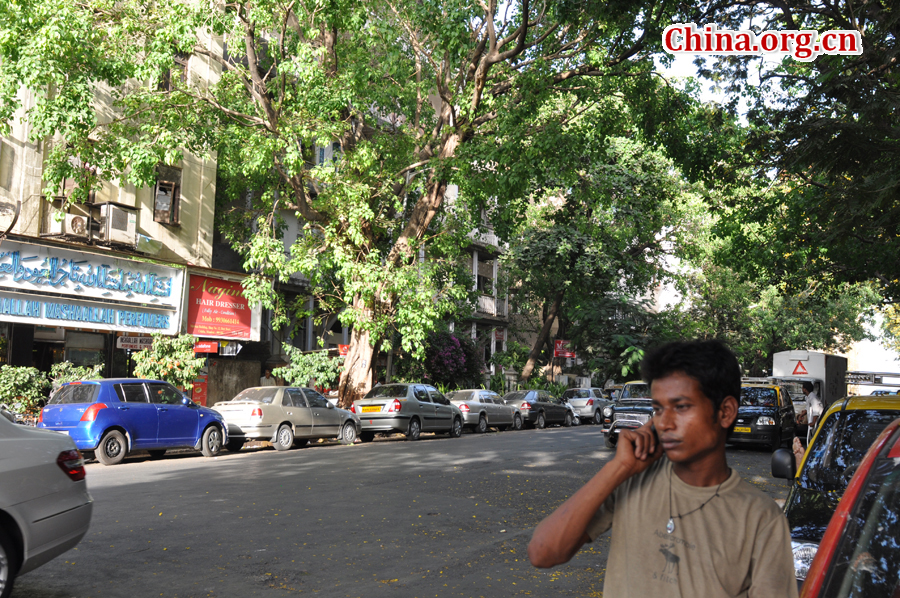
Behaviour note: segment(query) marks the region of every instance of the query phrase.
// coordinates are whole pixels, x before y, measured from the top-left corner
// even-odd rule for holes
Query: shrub
[[[43,392],[49,385],[46,374],[33,367],[26,367],[4,365],[0,367],[0,402],[7,404],[12,412],[35,412],[39,407],[39,401],[45,398]]]
[[[135,373],[136,377],[166,381],[182,389],[192,387],[194,380],[201,371],[205,362],[205,358],[195,358],[193,348],[197,338],[187,334],[176,337],[171,337],[159,335],[153,335],[153,343],[151,347],[134,353],[133,358],[136,364]]]

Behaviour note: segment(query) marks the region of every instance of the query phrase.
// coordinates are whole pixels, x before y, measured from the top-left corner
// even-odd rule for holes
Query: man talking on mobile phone
[[[734,354],[719,341],[671,342],[648,355],[642,364],[643,379],[650,384],[653,409],[651,421],[638,429],[621,431],[615,456],[584,486],[537,526],[528,548],[529,559],[535,567],[551,567],[569,561],[580,548],[611,528],[612,534],[603,593],[604,598],[634,597],[638,598],[795,597],[797,592],[788,524],[779,506],[768,496],[743,480],[726,462],[725,444],[736,418],[740,393],[740,369]]]

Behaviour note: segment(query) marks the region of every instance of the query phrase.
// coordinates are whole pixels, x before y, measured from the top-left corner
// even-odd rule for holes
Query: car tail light
[[[529,410],[532,408],[530,404],[526,402],[523,402],[520,407],[521,410]]]
[[[586,401],[586,406],[588,407],[593,406],[594,402],[593,399],[588,399],[587,403]]]
[[[85,477],[84,461],[81,454],[76,450],[69,450],[60,453],[57,459],[57,464],[68,477],[74,481],[82,481]]]
[[[263,415],[262,409],[258,407],[256,407],[252,409],[250,417],[253,418],[257,418],[262,419]]]
[[[351,405],[349,411],[352,413],[356,414],[357,412],[355,403],[354,403],[352,404]]]
[[[461,412],[468,413],[469,413],[470,409],[468,405],[464,404],[462,404],[458,406]]]
[[[84,422],[91,421],[95,421],[97,416],[97,412],[103,409],[107,408],[107,405],[100,403],[94,403],[87,408],[83,414],[80,420]]]
[[[388,409],[388,412],[398,412],[401,410],[402,406],[401,402],[397,399],[395,399],[390,405]]]
[[[39,414],[38,421],[38,423],[42,423],[43,421],[43,416],[44,410],[42,409]]]

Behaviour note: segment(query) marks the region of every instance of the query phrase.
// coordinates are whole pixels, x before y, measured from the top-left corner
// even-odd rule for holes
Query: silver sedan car
[[[258,440],[271,442],[277,450],[287,450],[296,445],[303,446],[311,439],[324,438],[336,438],[345,444],[353,444],[360,431],[360,419],[351,412],[336,407],[315,390],[309,388],[268,386],[248,388],[229,401],[216,403],[212,408],[223,416],[228,427],[228,442],[225,447],[232,452],[240,451],[245,441]]]
[[[434,387],[423,384],[388,384],[377,386],[352,405],[352,411],[360,417],[362,428],[360,439],[364,442],[371,441],[377,433],[400,432],[406,434],[408,440],[417,440],[422,432],[432,432],[447,433],[454,439],[462,434],[462,412]]]
[[[611,404],[612,402],[601,388],[573,388],[565,391],[562,396],[562,400],[568,402],[573,408],[575,415],[584,422],[589,422],[598,425],[602,425],[603,421],[603,408]]]
[[[463,417],[463,424],[479,433],[486,433],[491,425],[503,431],[511,427],[515,430],[521,430],[523,426],[523,419],[517,406],[505,404],[501,396],[492,391],[477,389],[466,389],[448,393],[447,398],[460,409]]]
[[[11,592],[15,577],[33,570],[77,545],[89,529],[92,514],[93,502],[86,485],[83,460],[72,439],[60,433],[14,424],[0,416],[0,596],[7,597]]]

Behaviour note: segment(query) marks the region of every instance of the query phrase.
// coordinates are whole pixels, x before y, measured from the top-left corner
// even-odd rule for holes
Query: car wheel
[[[606,447],[611,449],[615,449],[617,445],[616,444],[616,436],[610,433],[604,435],[604,442]]]
[[[230,452],[236,453],[241,451],[244,444],[243,440],[238,439],[236,440],[229,440],[226,445],[226,449]]]
[[[457,438],[461,437],[463,427],[462,422],[460,418],[454,418],[452,426],[451,425],[450,436],[452,438]],[[486,426],[486,419],[485,421],[485,428]]]
[[[151,459],[155,459],[154,460],[162,458],[166,453],[166,449],[159,449],[157,450],[148,450],[148,453]]]
[[[352,445],[356,441],[357,435],[355,424],[351,421],[344,424],[341,434],[341,443],[347,445]]]
[[[488,432],[488,423],[486,417],[482,414],[479,418],[478,424],[475,429],[476,432],[482,434]]]
[[[15,546],[12,541],[6,534],[2,528],[0,528],[0,598],[7,598],[11,593],[18,563],[18,553]]]
[[[274,444],[275,449],[279,451],[286,451],[293,447],[294,443],[294,435],[291,427],[285,424],[285,425],[280,426],[276,435],[276,441]]]
[[[535,423],[535,427],[538,429],[544,429],[546,426],[546,421],[544,413],[540,412],[537,416]]]
[[[214,425],[210,425],[204,432],[201,443],[201,451],[204,457],[214,457],[218,455],[222,448],[222,434],[218,427]]]
[[[410,421],[406,436],[408,440],[414,441],[419,439],[421,432],[421,426],[420,422],[418,418],[414,417]]]
[[[599,410],[595,411],[593,417],[592,421],[594,425],[602,425],[602,420],[603,416]]]
[[[103,436],[100,443],[95,452],[97,458],[103,465],[113,465],[121,463],[124,459],[127,453],[127,445],[126,440],[123,434],[116,430],[111,430]]]
[[[513,429],[517,431],[521,430],[523,426],[523,421],[521,415],[517,413],[514,417],[513,424]]]
[[[374,432],[370,432],[362,431],[359,436],[362,443],[363,441],[364,443],[373,441],[375,434]]]
[[[567,412],[563,423],[564,427],[571,427],[573,424],[573,417],[571,413],[572,412]]]

